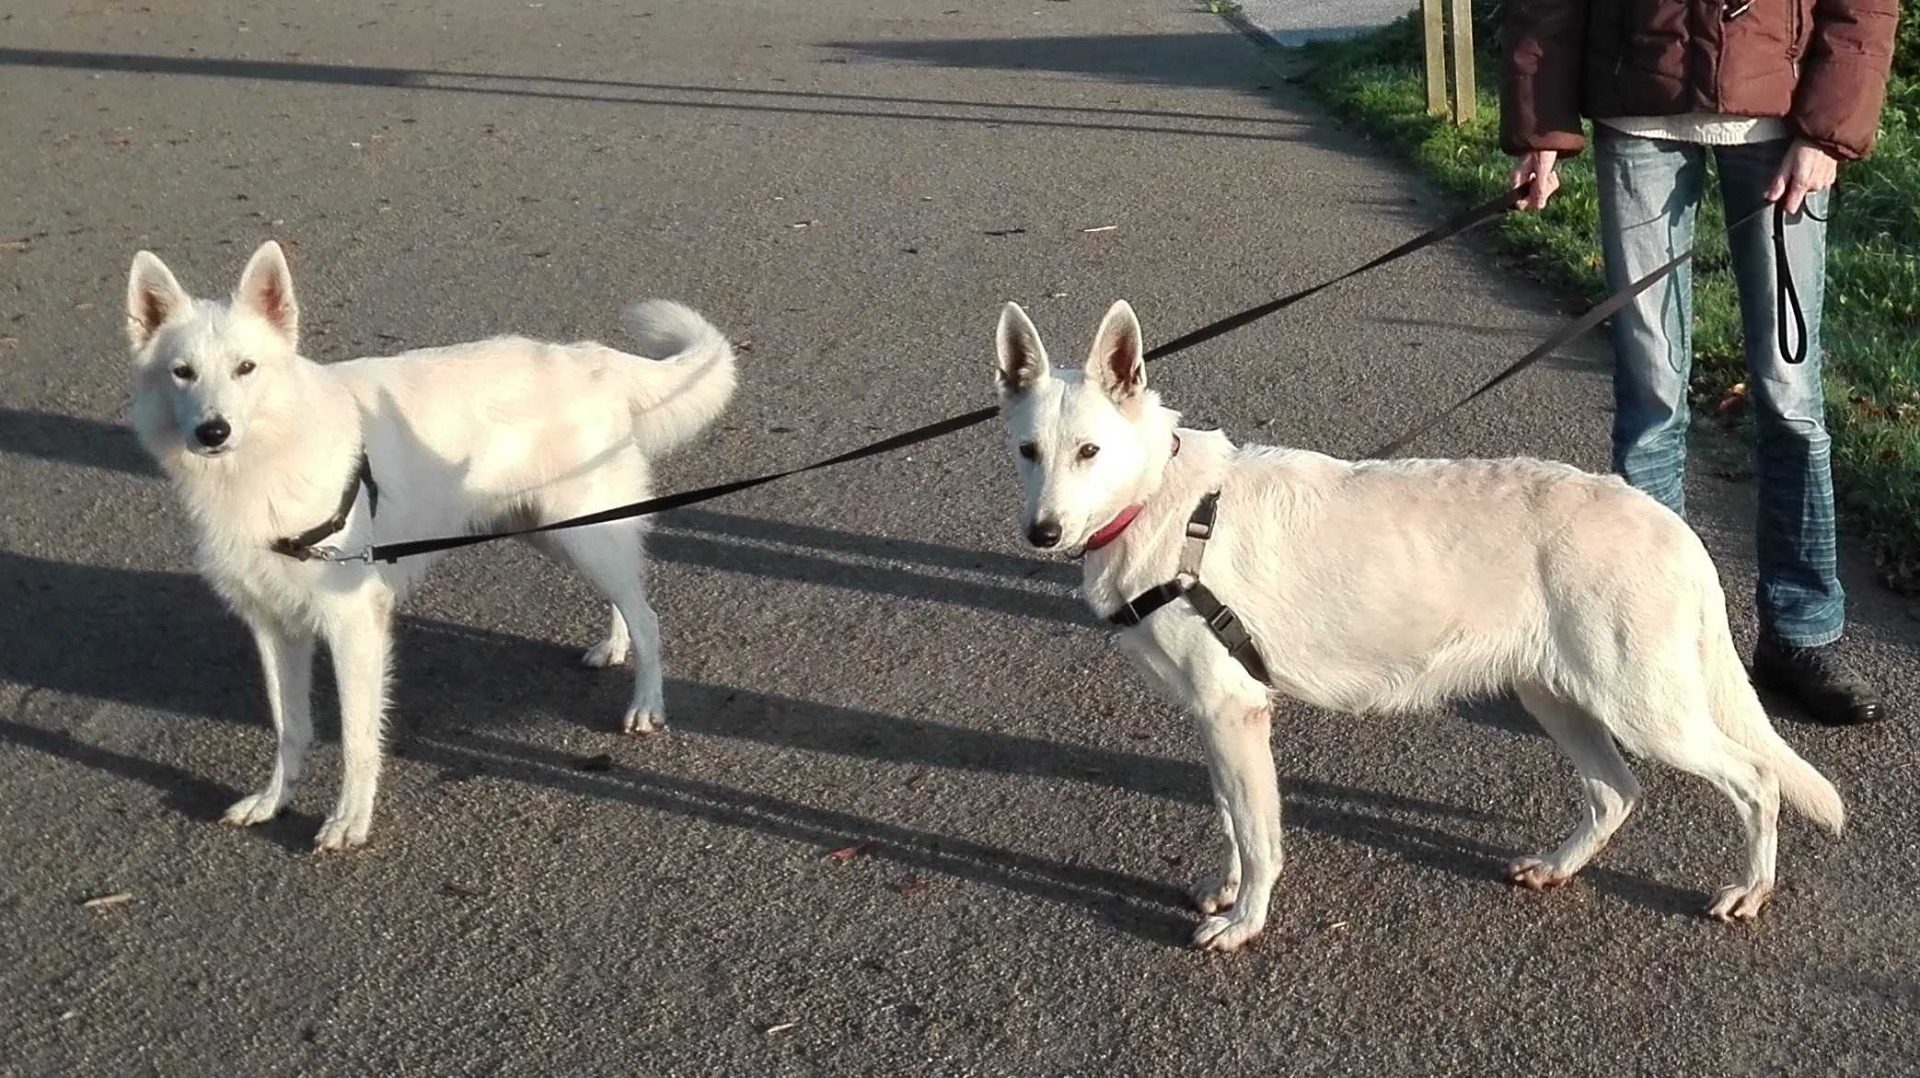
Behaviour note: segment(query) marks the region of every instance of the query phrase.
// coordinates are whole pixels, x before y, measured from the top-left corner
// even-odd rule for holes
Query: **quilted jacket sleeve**
[[[1579,153],[1585,144],[1580,115],[1580,96],[1589,0],[1506,0],[1503,32],[1505,51],[1501,82],[1501,144],[1510,155],[1549,149],[1568,155]],[[1889,4],[1896,0],[1830,0],[1842,4]]]
[[[1791,120],[1802,136],[1843,160],[1866,157],[1872,147],[1886,95],[1898,10],[1898,0],[1815,0],[1810,40],[1801,64]]]

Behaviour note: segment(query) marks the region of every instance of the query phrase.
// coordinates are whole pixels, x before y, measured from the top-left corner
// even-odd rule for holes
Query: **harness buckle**
[[[309,555],[317,560],[335,564],[345,564],[361,562],[371,566],[373,562],[373,553],[371,545],[356,553],[348,554],[335,547],[327,546],[315,546],[308,548]]]

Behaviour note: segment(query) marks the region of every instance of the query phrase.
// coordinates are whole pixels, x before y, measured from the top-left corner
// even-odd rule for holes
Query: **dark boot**
[[[1811,719],[1826,725],[1850,725],[1874,722],[1884,717],[1885,707],[1878,693],[1845,662],[1836,646],[1789,647],[1763,637],[1755,650],[1752,674],[1756,685],[1794,701]]]

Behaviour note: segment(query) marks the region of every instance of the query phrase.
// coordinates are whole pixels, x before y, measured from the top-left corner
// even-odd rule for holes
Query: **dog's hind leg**
[[[267,619],[249,619],[261,661],[277,741],[275,763],[264,788],[234,803],[223,816],[223,823],[249,827],[272,819],[281,810],[303,770],[311,738],[310,707],[314,636],[307,628],[289,628]]]
[[[1747,870],[1743,881],[1721,888],[1706,912],[1717,921],[1745,921],[1754,919],[1774,891],[1777,848],[1777,823],[1781,792],[1777,778],[1752,752],[1722,733],[1702,712],[1697,721],[1688,720],[1679,736],[1645,746],[1646,754],[1667,764],[1705,779],[1732,799],[1741,820],[1747,843]]]
[[[1605,727],[1585,710],[1536,686],[1522,686],[1517,690],[1521,703],[1570,758],[1575,767],[1584,791],[1586,816],[1556,850],[1512,861],[1507,868],[1508,881],[1531,890],[1549,890],[1566,882],[1600,851],[1636,807],[1642,791]]]
[[[634,671],[634,694],[623,719],[623,731],[644,736],[665,729],[662,668],[658,618],[647,599],[640,531],[630,525],[612,524],[557,532],[543,538],[541,548],[582,574],[599,593],[613,604],[615,625],[607,640],[587,656],[589,664],[602,647],[624,654],[631,639]]]
[[[383,725],[390,654],[392,594],[379,585],[363,584],[358,592],[341,600],[344,606],[331,612],[325,629],[340,698],[343,774],[338,803],[316,836],[315,846],[322,850],[343,850],[364,844],[371,825],[381,765]]]

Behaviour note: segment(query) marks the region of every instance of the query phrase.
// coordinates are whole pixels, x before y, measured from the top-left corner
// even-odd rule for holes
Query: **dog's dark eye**
[[[1100,450],[1100,446],[1090,443],[1080,445],[1078,452],[1079,459],[1088,460],[1096,456]]]
[[[245,376],[253,372],[256,368],[255,364],[252,360],[243,361],[235,368],[235,376]]]
[[[1030,461],[1037,459],[1037,448],[1035,443],[1029,442],[1019,444],[1018,451],[1021,457]]]
[[[182,365],[172,368],[171,374],[182,381],[192,381],[195,376],[195,371],[189,366]]]

